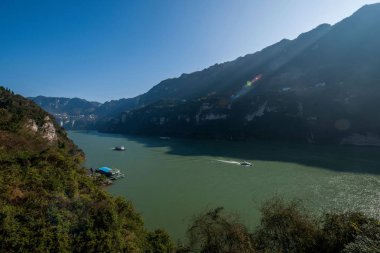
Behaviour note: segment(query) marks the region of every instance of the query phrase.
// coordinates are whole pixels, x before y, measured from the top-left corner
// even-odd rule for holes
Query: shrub
[[[346,213],[333,213],[325,214],[322,220],[322,229],[320,243],[321,251],[328,253],[331,252],[341,252],[347,246],[346,252],[366,252],[364,245],[370,246],[374,241],[380,242],[380,226],[379,222],[372,218],[370,218],[359,212],[348,212]],[[353,249],[362,249],[363,251],[356,251]],[[379,243],[377,243],[377,247],[379,248]],[[369,251],[373,253],[377,251]]]
[[[174,252],[174,245],[170,239],[170,236],[164,231],[160,229],[159,229],[152,232],[149,232],[147,236],[147,241],[149,245],[147,251],[145,252],[150,253],[169,253]]]
[[[251,252],[253,251],[253,244],[251,236],[245,226],[238,221],[235,217],[227,215],[223,213],[223,208],[217,208],[204,214],[202,214],[195,218],[193,225],[189,228],[188,233],[190,243],[189,247],[189,251],[214,253],[221,252],[234,252],[238,253]]]
[[[257,249],[270,252],[312,252],[315,247],[318,234],[318,227],[314,221],[302,208],[299,202],[294,201],[287,203],[279,198],[274,198],[263,205],[261,209],[262,216],[261,220],[261,224],[254,233],[255,245]]]

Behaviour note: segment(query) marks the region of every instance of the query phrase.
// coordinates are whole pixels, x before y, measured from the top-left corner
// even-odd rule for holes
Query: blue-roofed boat
[[[117,179],[125,177],[123,176],[125,175],[121,173],[120,170],[116,169],[112,169],[108,167],[101,167],[97,169],[94,171],[100,174],[104,175],[112,180],[116,180]]]

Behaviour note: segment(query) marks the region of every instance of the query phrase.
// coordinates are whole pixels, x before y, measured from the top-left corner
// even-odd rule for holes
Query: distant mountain
[[[237,59],[233,61],[214,65],[204,70],[165,80],[155,86],[146,93],[133,98],[107,102],[97,108],[94,112],[97,118],[96,128],[105,131],[137,134],[208,138],[245,139],[257,138],[296,139],[312,142],[334,142],[365,145],[380,145],[380,115],[376,112],[380,105],[380,4],[365,5],[351,16],[334,25],[323,24],[293,40],[283,40],[258,52]]]
[[[76,98],[51,97],[38,96],[30,98],[31,99],[40,106],[42,107],[50,113],[54,114],[59,113],[65,112],[71,115],[81,115],[94,113],[94,111],[102,104],[98,102],[90,102],[84,99]]]
[[[56,119],[59,124],[67,129],[84,129],[93,128],[97,118],[96,111],[102,104],[98,102],[90,102],[86,100],[78,98],[49,97],[42,96],[38,96],[29,98],[45,110],[53,115]]]

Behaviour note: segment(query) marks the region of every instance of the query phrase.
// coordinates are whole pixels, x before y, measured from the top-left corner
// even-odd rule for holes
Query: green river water
[[[330,210],[359,210],[380,219],[380,149],[376,148],[317,145],[283,142],[237,142],[202,140],[181,140],[177,139],[163,140],[156,138],[129,136],[91,132],[83,132],[69,131],[69,136],[86,154],[86,166],[93,167],[107,166],[120,169],[127,177],[117,181],[107,189],[113,195],[125,197],[133,202],[137,211],[141,214],[148,229],[162,228],[166,230],[176,239],[183,239],[186,230],[194,215],[211,208],[222,206],[228,211],[237,214],[244,223],[253,228],[257,225],[260,217],[259,209],[262,202],[276,195],[289,199],[301,199],[308,209],[317,213]],[[123,145],[128,149],[124,152],[113,151],[111,147]],[[253,163],[254,167],[244,167],[237,164],[244,160]]]

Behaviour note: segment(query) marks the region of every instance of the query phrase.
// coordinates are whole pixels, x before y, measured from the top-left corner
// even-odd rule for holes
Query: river
[[[212,208],[222,206],[229,212],[236,214],[248,227],[253,228],[258,224],[260,216],[259,208],[263,202],[277,195],[289,199],[301,199],[308,209],[316,213],[332,210],[359,210],[380,219],[380,149],[376,148],[320,145],[284,142],[238,142],[203,140],[185,140],[179,139],[161,140],[161,138],[128,136],[91,132],[69,131],[69,136],[86,154],[86,166],[93,167],[107,166],[120,169],[127,177],[117,181],[107,189],[112,195],[125,197],[133,202],[136,209],[141,214],[148,229],[163,228],[176,240],[184,238],[185,232],[194,215]],[[122,145],[126,147],[126,152],[113,151],[112,147]],[[252,163],[252,167],[239,166],[240,161],[248,161]]]

